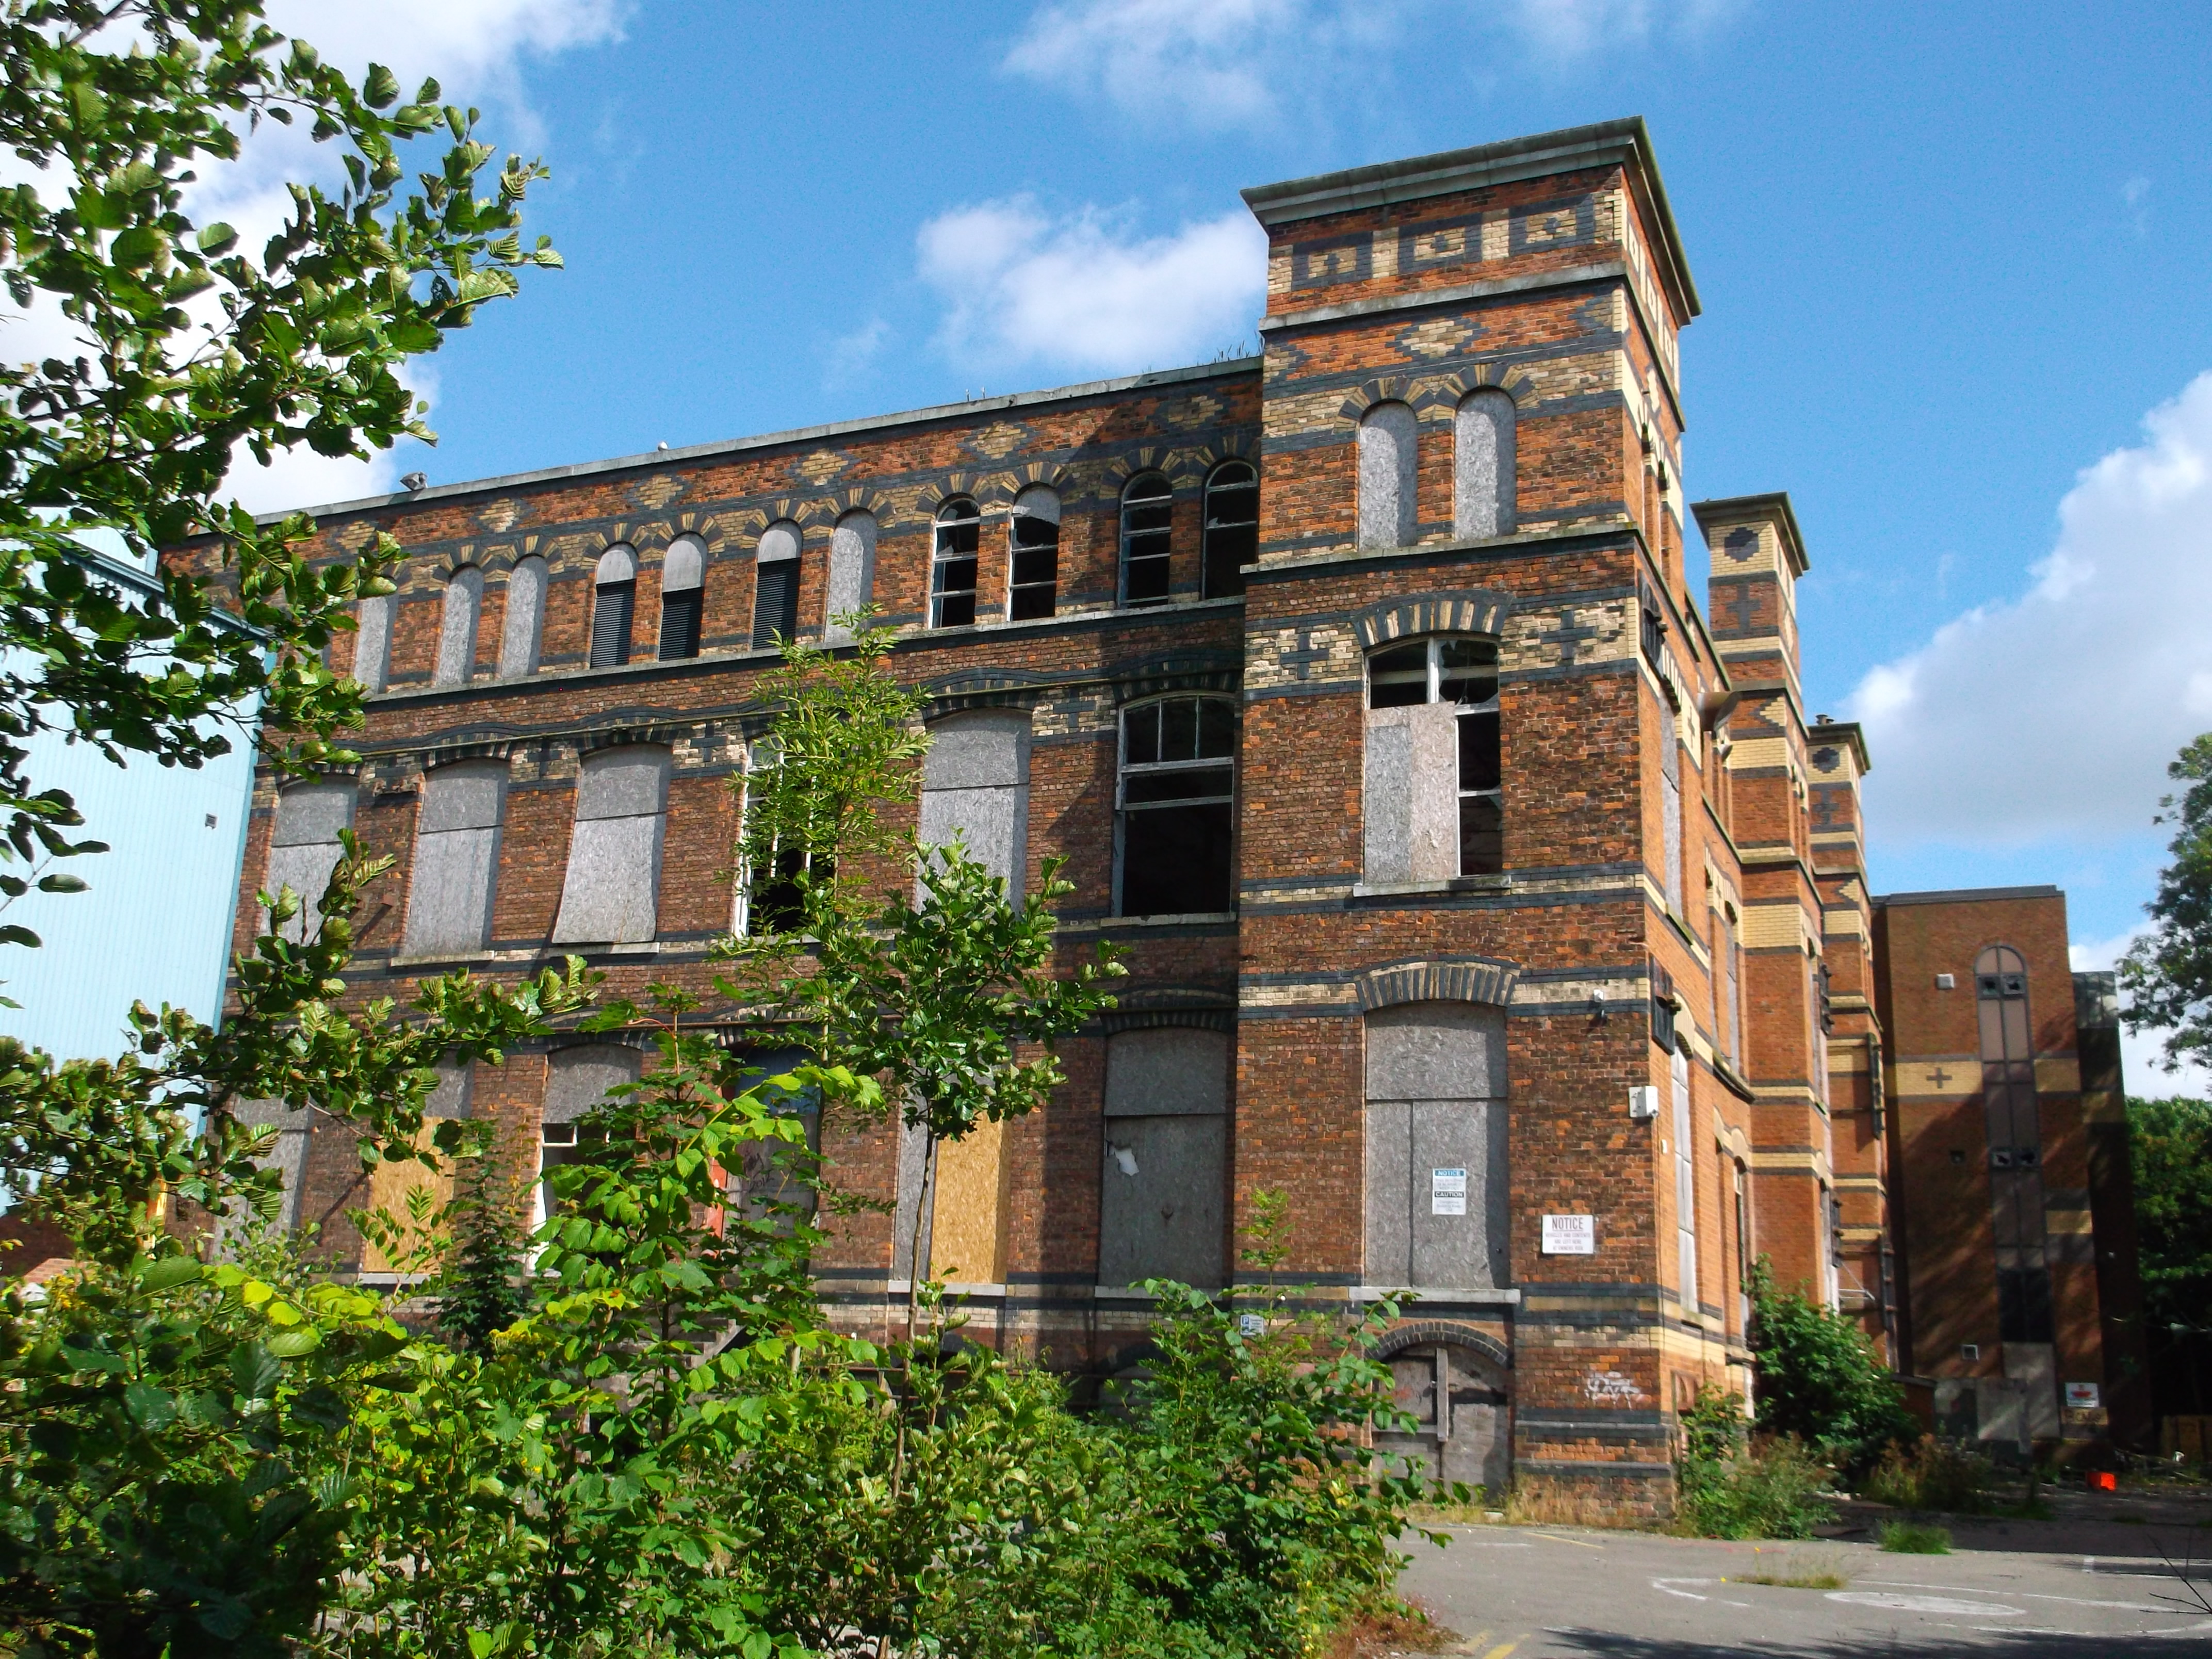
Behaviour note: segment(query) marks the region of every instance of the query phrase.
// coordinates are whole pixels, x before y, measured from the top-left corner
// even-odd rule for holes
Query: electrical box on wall
[[[1629,1089],[1629,1115],[1632,1119],[1652,1119],[1657,1116],[1659,1091],[1654,1085],[1638,1085]]]

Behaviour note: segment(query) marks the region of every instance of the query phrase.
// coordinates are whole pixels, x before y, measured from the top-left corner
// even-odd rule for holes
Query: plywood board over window
[[[643,942],[655,938],[665,811],[671,753],[658,745],[632,744],[601,750],[585,758],[576,789],[576,813],[561,905],[552,938],[555,944]]]
[[[1226,1034],[1206,1030],[1162,1028],[1121,1032],[1109,1039],[1102,1170],[1099,1283],[1118,1286],[1162,1277],[1208,1288],[1226,1283],[1224,1216],[1231,1043]]]
[[[416,1160],[380,1162],[370,1171],[367,1210],[381,1211],[404,1229],[412,1231],[410,1204],[415,1193],[426,1193],[433,1212],[453,1200],[454,1172],[450,1161],[441,1159],[436,1170]],[[438,1065],[439,1081],[425,1103],[425,1121],[414,1142],[419,1151],[431,1151],[440,1119],[471,1116],[472,1068],[466,1061],[449,1060]],[[421,1272],[421,1263],[395,1259],[373,1239],[364,1236],[360,1271],[368,1274],[388,1274],[407,1268]],[[425,1242],[419,1236],[409,1237],[402,1247],[403,1255]]]
[[[299,943],[319,930],[321,918],[315,908],[343,853],[338,833],[351,827],[357,790],[351,780],[295,784],[283,790],[278,798],[264,888],[273,896],[289,885],[302,901],[300,912],[279,929],[284,938]]]
[[[1489,1288],[1507,1284],[1510,1198],[1504,1011],[1483,1005],[1437,1001],[1376,1010],[1366,1017],[1366,1283],[1382,1288]]]

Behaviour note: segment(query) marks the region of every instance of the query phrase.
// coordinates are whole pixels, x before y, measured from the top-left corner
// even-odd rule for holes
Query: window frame
[[[1227,573],[1221,572],[1215,551],[1217,532],[1250,531],[1251,562],[1257,560],[1261,479],[1258,466],[1246,458],[1232,456],[1218,463],[1206,476],[1202,492],[1201,596],[1207,599],[1242,595],[1245,589],[1242,559]],[[1249,518],[1217,523],[1214,507],[1218,494],[1249,489]],[[1223,475],[1238,468],[1249,475],[1249,483],[1222,483]]]
[[[755,599],[750,644],[753,650],[776,650],[776,640],[797,637],[800,568],[805,534],[795,520],[782,517],[763,526],[754,546]],[[781,611],[788,627],[769,626],[763,633],[763,623],[773,624],[778,619],[763,616],[764,588],[763,574],[773,568],[781,577],[787,566],[789,590]],[[787,528],[792,551],[765,556],[763,551],[771,532]],[[779,544],[786,538],[779,535]]]
[[[1012,506],[1007,526],[1007,593],[1005,614],[1008,621],[1047,620],[1056,615],[1062,508],[1060,493],[1049,484],[1032,484],[1021,489]],[[1044,580],[1023,580],[1022,555],[1050,551],[1050,576]],[[1021,538],[1025,526],[1046,525],[1050,533],[1024,547]],[[1049,498],[1049,514],[1023,507],[1024,501],[1042,502]],[[1041,592],[1042,609],[1033,608]]]
[[[940,503],[933,519],[933,550],[928,599],[928,626],[933,629],[975,625],[980,599],[981,542],[981,516],[980,507],[972,496],[955,495]],[[945,586],[945,571],[964,562],[969,568],[969,586],[963,590]],[[958,620],[946,621],[947,601],[956,611],[962,599],[965,599],[967,615]],[[970,544],[963,549],[957,544],[962,532],[965,532]]]
[[[1237,787],[1240,767],[1241,727],[1236,699],[1222,693],[1170,692],[1130,702],[1119,711],[1116,721],[1113,912],[1115,917],[1232,914],[1237,908]],[[1226,903],[1218,911],[1131,911],[1127,908],[1128,849],[1131,813],[1214,806],[1225,809],[1228,821],[1230,871]],[[1198,705],[1193,758],[1130,762],[1130,717],[1184,701]],[[1129,803],[1130,778],[1166,777],[1225,769],[1229,774],[1227,793]],[[1222,706],[1229,714],[1229,752],[1224,756],[1203,755],[1206,730],[1203,708],[1208,702]]]
[[[627,666],[635,656],[636,554],[628,543],[616,543],[603,551],[595,568],[591,631],[587,643],[587,665],[593,668]],[[600,633],[602,606],[618,605],[619,634],[608,660],[601,661]],[[627,567],[627,574],[611,576],[608,573],[619,565]]]
[[[1486,718],[1493,721],[1498,746],[1498,781],[1488,787],[1469,787],[1467,781],[1467,743],[1463,732],[1458,742],[1455,793],[1459,804],[1458,879],[1504,874],[1504,810],[1501,651],[1498,640],[1493,635],[1463,633],[1437,633],[1413,638],[1394,640],[1367,651],[1363,663],[1364,711],[1446,702],[1443,690],[1447,676],[1443,647],[1463,642],[1488,649],[1492,658],[1487,672],[1492,687],[1489,697],[1469,703],[1450,699],[1460,708],[1455,722]],[[1376,665],[1384,659],[1416,647],[1425,649],[1425,694],[1421,699],[1376,703]],[[1465,867],[1468,810],[1474,803],[1486,804],[1495,816],[1498,849],[1496,870],[1469,870]],[[1457,678],[1482,678],[1480,665]]]
[[[1173,602],[1173,538],[1174,485],[1163,471],[1147,469],[1132,477],[1124,485],[1117,506],[1117,600],[1121,608],[1147,608]],[[1139,597],[1132,594],[1131,568],[1140,559],[1148,571],[1156,564],[1160,573],[1160,592]],[[1133,513],[1157,508],[1166,515],[1161,525],[1136,527],[1130,523]],[[1138,537],[1159,539],[1158,552],[1132,553],[1132,542]],[[1157,494],[1138,495],[1139,487],[1156,481],[1160,487]]]

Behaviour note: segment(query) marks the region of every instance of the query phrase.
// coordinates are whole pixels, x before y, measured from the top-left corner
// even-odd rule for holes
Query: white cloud
[[[1422,42],[1424,63],[1449,62],[1456,51],[1473,60],[1501,42],[1560,63],[1675,33],[1694,33],[1739,9],[1739,0],[1055,0],[1037,9],[1002,61],[1005,70],[1148,118],[1175,118],[1204,130],[1274,127],[1290,113],[1307,121],[1324,114],[1325,92],[1387,72],[1387,55],[1410,39]]]
[[[832,390],[849,384],[872,365],[890,337],[890,325],[878,316],[831,343],[824,370],[824,385]]]
[[[2059,507],[2059,538],[2020,599],[1979,607],[1944,625],[1920,651],[1869,672],[1852,696],[1852,713],[1865,724],[1874,766],[1867,784],[1869,818],[1891,841],[2014,846],[2055,836],[2100,837],[2148,831],[2171,758],[2212,719],[2212,372],[2145,418],[2145,442],[2116,451],[2082,473]]]
[[[1055,218],[1024,196],[953,210],[925,223],[918,235],[919,273],[947,302],[938,343],[952,362],[977,368],[1003,368],[1033,363],[1073,370],[1126,372],[1179,365],[1246,339],[1262,304],[1265,276],[1265,234],[1241,209],[1213,220],[1186,224],[1172,235],[1145,238],[1132,234],[1124,216],[1091,208]]]
[[[2212,1099],[2212,1073],[2196,1064],[2185,1064],[2174,1072],[2163,1069],[2162,1030],[2131,1031],[2122,1025],[2123,1080],[2128,1093],[2141,1097],[2188,1097]],[[2109,939],[2074,943],[2069,947],[2069,966],[2073,972],[2109,971],[2133,943],[2148,931],[2148,922]]]

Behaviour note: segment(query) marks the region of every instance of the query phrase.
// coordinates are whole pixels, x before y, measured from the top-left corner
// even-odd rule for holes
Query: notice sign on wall
[[[1585,1214],[1544,1214],[1541,1218],[1541,1250],[1544,1255],[1595,1255],[1595,1218]]]
[[[1468,1172],[1464,1168],[1439,1169],[1431,1170],[1431,1214],[1438,1216],[1462,1216],[1467,1213]]]
[[[2064,1404],[2069,1409],[2092,1410],[2099,1408],[2101,1404],[2100,1384],[2092,1382],[2069,1382],[2064,1385]]]

